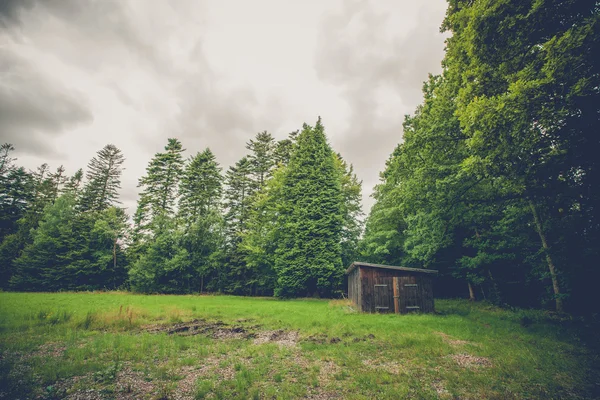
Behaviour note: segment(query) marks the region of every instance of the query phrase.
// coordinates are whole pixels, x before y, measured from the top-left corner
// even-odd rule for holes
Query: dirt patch
[[[352,342],[352,343],[356,343],[368,341],[375,339],[375,337],[373,334],[363,335],[365,336],[352,337],[352,335],[348,333],[342,334],[343,339],[336,337],[330,337],[325,334],[318,334],[312,335],[305,339],[306,341],[318,344],[338,344],[346,342],[345,344]]]
[[[329,400],[338,399],[342,398],[338,394],[319,390],[320,391],[313,392],[308,394],[305,398],[305,399],[316,400]]]
[[[141,372],[134,371],[129,368],[124,368],[118,372],[115,385],[115,394],[117,399],[123,399],[123,400],[144,398],[155,392],[155,386],[153,382],[147,380],[146,376]]]
[[[245,339],[254,337],[255,335],[251,330],[259,326],[248,327],[238,326],[230,326],[221,321],[210,322],[202,319],[196,319],[192,321],[179,323],[172,325],[153,325],[142,328],[149,333],[165,333],[170,335],[189,336],[197,335],[201,334],[212,337],[216,339]]]
[[[299,340],[299,335],[297,331],[273,330],[275,331],[262,331],[257,333],[253,343],[257,345],[268,343],[275,343],[282,347],[287,347],[291,348],[296,347]]]
[[[375,369],[380,369],[392,374],[397,375],[404,369],[400,363],[396,362],[381,362],[378,360],[371,360],[367,359],[363,360],[363,364],[368,367]]]
[[[458,345],[473,344],[470,342],[466,341],[452,338],[452,337],[442,332],[434,332],[434,333],[442,338],[444,342],[453,345]]]
[[[325,361],[320,363],[319,364],[319,376],[318,378],[320,386],[324,386],[330,382],[334,376],[340,372],[340,367],[331,361]]]
[[[52,342],[41,345],[36,351],[34,351],[28,354],[24,354],[21,358],[24,359],[28,359],[32,357],[49,358],[47,357],[57,358],[62,356],[66,350],[64,344]]]
[[[432,382],[432,387],[436,392],[439,398],[445,398],[449,396],[450,394],[448,390],[445,387],[442,381],[436,380]]]
[[[471,355],[466,353],[462,353],[460,354],[455,354],[450,357],[460,366],[464,368],[468,368],[489,367],[493,365],[490,360],[484,357],[480,357]]]

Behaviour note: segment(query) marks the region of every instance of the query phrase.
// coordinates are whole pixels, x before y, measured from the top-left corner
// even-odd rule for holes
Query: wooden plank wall
[[[365,312],[394,312],[393,285],[393,277],[398,276],[400,313],[419,312],[429,313],[434,311],[434,303],[431,277],[423,274],[412,274],[407,271],[396,271],[365,267],[361,267],[354,270],[349,276],[349,296],[355,304],[359,305],[359,310]],[[378,287],[374,285],[387,285]],[[376,307],[388,307],[379,309]]]
[[[360,282],[359,271],[356,267],[348,276],[348,297],[357,308],[360,304]]]

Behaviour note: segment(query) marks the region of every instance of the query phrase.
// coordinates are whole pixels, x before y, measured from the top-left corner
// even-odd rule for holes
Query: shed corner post
[[[393,291],[394,307],[394,311],[397,315],[398,314],[400,313],[399,300],[399,280],[397,276],[393,276]]]

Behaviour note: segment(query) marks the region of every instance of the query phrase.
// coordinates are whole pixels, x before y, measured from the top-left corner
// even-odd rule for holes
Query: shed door
[[[391,278],[381,278],[375,280],[374,289],[374,294],[375,312],[393,312],[393,294]]]
[[[415,276],[404,276],[400,281],[400,295],[402,299],[401,303],[405,309],[400,312],[416,312],[420,311],[420,303],[421,303],[419,298],[420,290],[417,280]]]

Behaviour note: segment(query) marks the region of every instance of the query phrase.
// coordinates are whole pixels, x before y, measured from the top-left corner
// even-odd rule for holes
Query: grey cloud
[[[0,56],[0,133],[3,142],[9,142],[22,152],[54,157],[60,156],[60,151],[53,148],[52,139],[61,134],[66,130],[79,124],[91,122],[93,118],[84,98],[81,94],[67,89],[44,75],[36,68],[9,51],[1,50]]]
[[[0,26],[5,27],[20,23],[20,19],[21,11],[32,8],[35,4],[35,0],[0,0]]]
[[[0,0],[4,3],[0,8],[0,23],[15,40],[22,40],[22,37],[30,34],[43,33],[37,37],[41,45],[52,42],[54,55],[63,60],[67,60],[93,71],[107,62],[112,62],[116,60],[125,61],[130,59],[132,55],[143,61],[138,67],[157,67],[159,57],[151,41],[144,39],[132,22],[133,11],[128,7],[126,2],[118,0],[86,1],[74,0]],[[53,41],[56,37],[69,38],[58,45]]]

